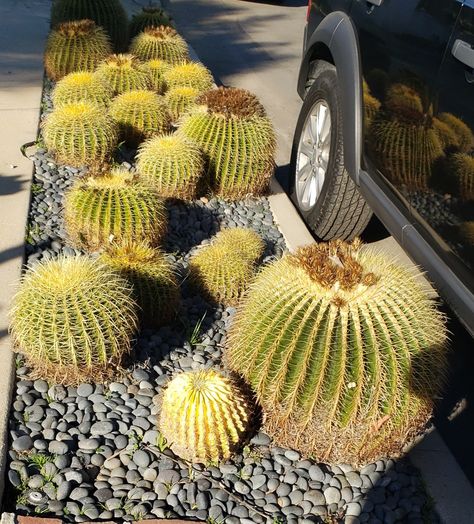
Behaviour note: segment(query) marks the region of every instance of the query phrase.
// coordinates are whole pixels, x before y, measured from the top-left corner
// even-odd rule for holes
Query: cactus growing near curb
[[[146,67],[134,56],[130,54],[115,54],[107,57],[99,66],[95,74],[103,82],[110,86],[114,95],[121,94],[133,90],[145,90],[152,87],[152,81],[150,73]]]
[[[173,378],[164,391],[158,428],[167,441],[175,454],[184,459],[193,462],[219,461],[230,457],[246,430],[249,417],[249,407],[245,397],[231,380],[215,370],[200,370],[200,371],[180,373]]]
[[[130,51],[144,61],[156,59],[163,60],[171,64],[179,63],[189,58],[187,45],[185,41],[173,28],[164,26],[157,27],[149,27],[135,37],[132,42],[130,47]]]
[[[36,264],[23,275],[18,293],[14,296],[11,314],[11,332],[15,345],[26,355],[35,375],[53,382],[77,382],[89,379],[96,381],[110,372],[130,350],[131,340],[137,325],[137,306],[133,299],[131,286],[114,271],[95,260],[85,257],[61,257]]]
[[[197,187],[204,170],[204,160],[201,152],[197,145],[185,138],[173,134],[169,134],[151,138],[142,145],[138,152],[137,170],[141,178],[148,183],[164,198],[178,198],[189,199],[196,197]]]
[[[56,109],[48,115],[43,124],[43,135],[46,146],[58,161],[77,167],[84,165],[96,166],[105,162],[110,158],[117,143],[118,134],[116,126],[99,107],[92,103],[81,102],[74,104],[70,104]]]
[[[176,64],[165,71],[163,76],[168,89],[171,89],[177,87],[190,87],[202,92],[206,91],[212,88],[214,82],[213,77],[209,70],[202,64],[198,62],[184,62],[186,63]]]
[[[228,304],[236,304],[254,277],[255,263],[263,251],[263,243],[258,235],[244,232],[240,227],[239,230],[225,230],[216,235],[210,244],[199,248],[197,252],[191,256],[189,267],[192,280],[212,302]],[[243,241],[240,245],[235,242],[239,236]]]
[[[170,67],[169,63],[163,60],[159,59],[153,59],[155,60],[150,60],[144,63],[143,66],[149,73],[151,81],[151,87],[159,94],[165,93],[167,87],[163,77],[164,72]]]
[[[218,195],[229,198],[238,198],[248,194],[260,194],[266,189],[274,166],[273,156],[276,144],[274,129],[262,106],[254,95],[245,90],[232,88],[217,88],[209,91],[198,97],[196,103],[201,106],[183,118],[178,133],[188,137],[196,142],[203,150],[209,161],[208,173],[212,188]]]
[[[112,118],[119,126],[121,134],[125,141],[132,146],[136,146],[145,139],[161,133],[167,132],[170,127],[170,116],[166,105],[163,98],[152,91],[140,90],[136,90],[121,94],[114,99],[110,107],[110,114]]]
[[[474,157],[463,153],[454,153],[449,159],[449,166],[451,169],[451,176],[454,180],[455,185],[457,189],[458,194],[463,201],[469,201],[474,200]]]
[[[143,31],[148,27],[153,27],[168,26],[172,25],[170,16],[161,8],[150,6],[152,7],[143,7],[141,11],[133,15],[129,27],[129,36],[132,38]]]
[[[178,284],[171,264],[162,252],[151,247],[145,242],[133,242],[129,241],[121,244],[112,244],[101,257],[103,262],[114,269],[124,278],[132,284],[136,301],[140,307],[140,316],[144,325],[149,326],[155,326],[165,324],[173,319],[178,309],[180,296]]]
[[[460,152],[467,153],[471,152],[474,148],[474,135],[470,128],[459,118],[450,113],[440,113],[437,117],[440,121],[448,125],[455,134],[457,138],[457,142],[456,145]]]
[[[314,456],[317,460],[358,464],[400,451],[405,443],[422,428],[430,416],[433,396],[439,390],[445,358],[446,331],[443,318],[410,271],[369,250],[361,250],[358,240],[351,245],[335,240],[327,244],[316,244],[303,248],[264,268],[251,286],[235,318],[229,335],[226,359],[231,368],[247,379],[266,413],[266,428],[280,445],[294,447]]]
[[[52,100],[55,108],[80,102],[88,102],[93,103],[103,108],[108,106],[112,97],[112,91],[109,85],[105,83],[90,72],[76,72],[69,74],[57,83],[52,94]]]
[[[174,122],[178,121],[180,117],[195,106],[195,102],[200,93],[195,88],[189,87],[178,87],[171,89],[165,93],[165,101]]]
[[[66,195],[64,216],[66,228],[70,241],[78,247],[93,251],[107,246],[114,242],[120,243],[128,241],[145,241],[154,246],[160,241],[166,229],[167,216],[163,202],[154,190],[137,182],[130,173],[120,169],[114,169],[107,175],[99,177],[89,177],[84,180],[78,180]]]
[[[81,20],[74,22],[67,22],[60,25],[50,33],[47,40],[44,59],[46,72],[49,78],[53,80],[59,80],[71,72],[84,71],[94,71],[98,64],[110,54],[112,49],[108,38],[104,30],[96,25],[92,20]]]
[[[126,47],[128,39],[128,22],[126,13],[119,0],[54,0],[51,13],[51,20],[53,28],[62,22],[84,19],[91,19],[98,25],[103,27],[110,37],[116,49],[121,50]]]

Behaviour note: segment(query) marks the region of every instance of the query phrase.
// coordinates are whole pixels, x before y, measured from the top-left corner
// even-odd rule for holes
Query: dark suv
[[[298,81],[298,91],[304,101],[296,129],[292,155],[292,197],[306,221],[318,238],[325,240],[336,238],[350,239],[362,233],[373,211],[416,263],[423,267],[440,293],[473,335],[474,331],[474,132],[474,0],[314,0],[310,0],[305,36],[304,53]]]

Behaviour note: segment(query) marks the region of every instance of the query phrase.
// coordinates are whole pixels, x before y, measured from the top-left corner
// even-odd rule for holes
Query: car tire
[[[345,169],[344,164],[341,106],[336,68],[330,63],[320,61],[314,64],[309,78],[306,96],[298,119],[293,142],[290,169],[291,196],[300,213],[313,233],[321,240],[343,239],[350,240],[361,234],[370,220],[372,212]]]

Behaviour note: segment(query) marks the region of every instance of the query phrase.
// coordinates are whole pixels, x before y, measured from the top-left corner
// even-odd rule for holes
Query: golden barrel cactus
[[[213,77],[209,70],[202,64],[198,62],[184,62],[170,67],[163,75],[166,84],[169,89],[177,87],[190,87],[202,92],[206,91],[212,88],[214,83]]]
[[[195,88],[189,87],[176,87],[168,90],[164,95],[166,103],[172,118],[173,122],[178,122],[181,116],[182,116],[196,106],[195,102],[200,93]]]
[[[133,39],[130,48],[130,52],[134,54],[144,61],[156,59],[163,60],[171,64],[179,63],[189,58],[187,45],[184,39],[173,28],[166,26],[158,27],[147,27]]]
[[[249,418],[249,406],[245,397],[229,378],[214,370],[200,370],[202,371],[180,373],[173,378],[164,391],[158,425],[159,430],[166,439],[174,453],[183,459],[193,462],[214,462],[228,458],[238,445],[246,431]]]
[[[130,54],[115,54],[107,57],[99,66],[95,74],[102,82],[108,85],[112,89],[113,95],[115,95],[134,90],[145,90],[152,87],[152,83],[150,74],[147,68],[134,56]]]
[[[446,124],[454,133],[457,139],[456,146],[462,153],[470,153],[474,148],[474,135],[472,131],[462,120],[451,113],[444,112],[437,115],[438,120]]]
[[[139,12],[133,15],[130,23],[129,32],[130,37],[132,38],[143,31],[148,27],[154,27],[167,26],[171,25],[171,18],[164,10],[158,7],[150,6],[146,6]]]
[[[413,273],[371,250],[362,250],[358,240],[351,244],[335,241],[327,244],[316,244],[303,248],[264,268],[252,284],[235,317],[228,340],[226,360],[231,369],[243,376],[254,389],[266,415],[266,429],[278,444],[298,449],[324,462],[361,464],[388,455],[396,455],[411,438],[424,428],[431,414],[433,399],[439,392],[445,364],[446,329],[443,316],[436,310],[435,302],[428,297]]]
[[[450,171],[449,175],[453,180],[458,194],[463,201],[470,201],[474,200],[474,157],[470,155],[462,153],[455,153],[448,158],[448,164]]]
[[[93,103],[103,108],[107,107],[110,103],[113,92],[109,85],[98,78],[91,72],[86,72],[82,71],[69,74],[59,81],[53,91],[52,96],[53,106],[57,108],[67,105],[82,102]]]
[[[154,59],[148,61],[143,64],[144,69],[148,71],[151,81],[151,88],[159,94],[165,93],[167,87],[163,76],[166,70],[170,67],[169,63],[163,60],[159,59]]]

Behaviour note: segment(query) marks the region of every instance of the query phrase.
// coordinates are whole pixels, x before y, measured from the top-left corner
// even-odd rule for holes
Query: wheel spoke
[[[309,158],[311,157],[313,153],[313,149],[311,144],[309,144],[306,142],[302,142],[300,146],[300,152],[304,155]]]
[[[317,143],[317,134],[318,136],[317,127],[318,124],[317,119],[317,115],[311,115],[309,121],[309,131],[310,139],[312,143],[313,144]]]
[[[302,199],[305,204],[309,204],[310,203],[311,191],[311,187],[313,183],[314,179],[314,177],[313,176],[309,176],[305,181],[303,189],[303,195]]]
[[[305,183],[308,177],[311,173],[311,166],[308,161],[308,163],[303,166],[303,167],[299,169],[298,176],[300,184],[301,183]]]

